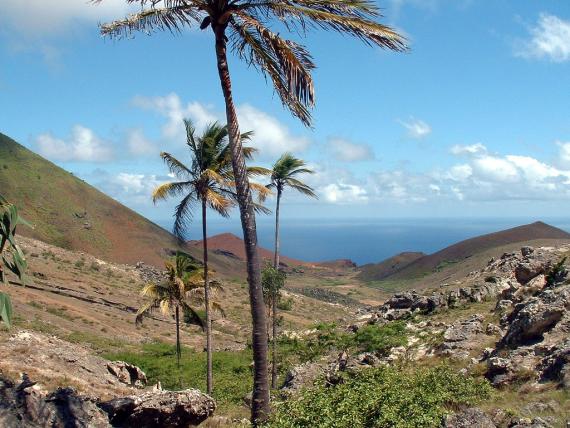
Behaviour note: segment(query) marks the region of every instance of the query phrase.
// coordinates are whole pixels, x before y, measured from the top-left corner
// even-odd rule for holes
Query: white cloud
[[[135,129],[128,132],[127,139],[127,145],[130,153],[136,156],[147,156],[158,155],[159,151],[153,142],[146,138],[142,130],[140,129]]]
[[[368,199],[367,193],[365,189],[355,184],[347,184],[341,182],[330,184],[320,189],[320,193],[323,195],[325,200],[332,203],[349,204],[360,202],[366,202]]]
[[[308,148],[310,140],[304,137],[293,135],[287,127],[274,117],[248,104],[244,104],[237,107],[241,131],[255,131],[250,145],[259,149],[259,157],[266,159],[273,159],[286,151],[301,152]],[[190,118],[199,132],[210,123],[216,121],[225,124],[225,116],[214,111],[212,107],[197,102],[183,103],[177,94],[172,93],[163,97],[145,97],[139,96],[134,98],[133,104],[140,108],[154,111],[168,119],[162,129],[163,137],[169,141],[184,139],[184,132],[183,118]]]
[[[287,151],[294,152],[301,152],[307,149],[310,144],[310,140],[304,137],[296,136],[291,133],[289,129],[275,118],[259,110],[248,104],[244,104],[237,108],[238,115],[242,132],[252,130],[254,133],[251,143],[251,145],[259,149],[259,156],[262,158],[272,158],[277,157]]]
[[[94,134],[93,130],[77,124],[72,130],[70,138],[66,141],[55,137],[48,133],[39,135],[36,139],[35,143],[40,154],[52,160],[59,161],[99,162],[107,161],[112,158],[112,151],[109,145]]]
[[[85,23],[95,24],[99,22],[119,18],[132,9],[124,0],[105,0],[98,4],[94,4],[86,0],[2,0],[2,12],[0,16],[0,22],[3,27],[8,27],[28,37],[33,36],[42,36],[59,34],[76,24]]]
[[[477,143],[472,145],[456,145],[451,148],[451,153],[455,155],[468,155],[483,154],[487,152],[487,148],[481,143]]]
[[[558,141],[557,144],[560,148],[560,152],[559,156],[562,163],[567,166],[570,167],[570,142],[564,142]]]
[[[331,138],[327,143],[327,148],[335,159],[339,161],[349,162],[353,162],[369,160],[373,160],[375,157],[373,150],[369,145],[353,143],[341,138]]]
[[[429,124],[422,120],[411,118],[410,117],[409,121],[399,121],[401,125],[407,129],[407,134],[410,138],[417,139],[422,139],[426,137],[431,134],[432,130]]]
[[[530,40],[525,41],[518,46],[515,55],[527,58],[548,59],[554,62],[564,62],[570,60],[570,21],[564,20],[556,16],[545,13],[541,13],[537,25],[530,29]]]

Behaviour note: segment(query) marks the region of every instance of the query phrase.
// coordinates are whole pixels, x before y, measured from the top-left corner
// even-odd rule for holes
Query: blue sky
[[[255,130],[254,145],[261,149],[257,163],[269,166],[286,149],[307,160],[317,173],[305,179],[318,190],[319,201],[307,200],[293,194],[286,195],[283,215],[291,217],[486,217],[519,216],[540,218],[563,214],[570,206],[570,2],[566,1],[387,0],[379,3],[386,16],[381,20],[408,35],[411,51],[402,55],[368,47],[355,40],[332,33],[311,32],[305,40],[319,67],[315,73],[317,102],[314,112],[314,129],[305,128],[285,110],[261,76],[234,58],[230,60],[242,130]],[[155,221],[169,219],[174,204],[151,205],[150,190],[170,177],[157,155],[163,149],[184,158],[182,117],[190,117],[200,126],[223,117],[224,106],[217,77],[211,32],[191,30],[179,36],[159,33],[116,42],[101,39],[96,23],[121,17],[130,11],[123,0],[107,0],[97,7],[85,1],[59,0],[48,5],[45,0],[4,0],[0,20],[0,130]]]

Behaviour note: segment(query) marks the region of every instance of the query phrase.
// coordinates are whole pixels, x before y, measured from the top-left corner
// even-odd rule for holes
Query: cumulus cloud
[[[358,185],[340,182],[338,183],[332,183],[321,188],[320,191],[326,201],[333,203],[337,203],[346,204],[358,202],[364,202],[368,200],[368,198],[366,190]]]
[[[481,143],[477,143],[472,145],[456,145],[451,148],[451,153],[455,155],[472,155],[486,153],[487,151],[486,147]]]
[[[422,120],[411,118],[407,121],[399,121],[402,126],[407,129],[407,133],[408,137],[415,139],[422,139],[426,137],[431,134],[432,130],[429,124]]]
[[[86,22],[90,24],[121,17],[131,9],[124,0],[106,0],[97,5],[85,0],[59,0],[55,1],[43,0],[2,0],[2,14],[0,14],[0,22],[3,26],[8,27],[26,36],[42,36],[59,34],[75,24]]]
[[[570,142],[564,142],[558,141],[557,144],[558,145],[560,149],[560,153],[559,157],[562,163],[567,166],[570,167]]]
[[[339,161],[349,162],[353,162],[369,160],[373,160],[375,157],[373,150],[369,145],[353,143],[341,138],[330,138],[327,143],[327,148],[335,159]]]
[[[287,127],[274,117],[248,104],[244,104],[237,107],[237,111],[242,131],[254,130],[254,135],[250,144],[259,150],[259,157],[267,159],[274,158],[286,151],[301,152],[308,148],[310,140],[304,137],[294,135]],[[225,124],[225,116],[217,112],[211,107],[198,102],[183,103],[178,94],[172,93],[163,97],[148,97],[138,96],[133,99],[133,104],[138,107],[156,112],[167,120],[162,129],[163,137],[168,140],[179,140],[184,138],[184,127],[182,121],[186,117],[192,120],[199,131],[205,128],[207,124],[216,121]]]
[[[468,163],[453,166],[450,170],[441,176],[442,182],[449,181],[453,182],[451,190],[462,198],[497,200],[513,199],[544,200],[570,196],[570,170],[562,169],[538,160],[529,156],[517,155],[504,155],[490,154],[488,149],[482,143],[471,146],[455,146],[459,149],[452,151],[456,155],[467,155]],[[559,142],[562,158],[569,147]]]
[[[530,29],[530,39],[520,43],[515,52],[516,55],[526,58],[547,59],[554,62],[564,62],[570,60],[570,21],[562,19],[554,15],[543,13],[539,16],[538,23]]]
[[[150,156],[157,155],[159,151],[155,144],[146,137],[141,129],[135,129],[128,132],[127,137],[127,143],[128,149],[130,153],[136,156]]]
[[[59,139],[48,133],[39,135],[36,139],[35,143],[40,154],[51,160],[58,161],[97,162],[109,161],[112,157],[112,151],[109,144],[99,138],[92,130],[81,125],[76,125],[72,130],[71,135],[67,140]]]

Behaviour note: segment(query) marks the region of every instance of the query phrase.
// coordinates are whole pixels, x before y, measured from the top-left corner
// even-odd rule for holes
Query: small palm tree
[[[273,268],[278,271],[280,266],[279,259],[280,237],[280,203],[283,192],[286,188],[290,188],[310,197],[317,198],[317,196],[312,188],[306,184],[298,180],[298,176],[302,174],[314,174],[313,170],[306,168],[306,164],[303,160],[296,158],[291,153],[284,153],[275,163],[271,171],[271,182],[266,188],[276,190],[275,231],[275,242]],[[278,295],[273,295],[271,300],[273,316],[272,325],[272,354],[272,375],[271,384],[272,388],[276,388],[277,376],[276,355],[277,305]],[[273,292],[276,292],[276,287]]]
[[[133,32],[140,31],[147,33],[158,30],[178,32],[185,28],[198,27],[202,30],[211,29],[215,42],[215,50],[218,73],[226,108],[226,119],[229,129],[229,140],[247,257],[247,268],[252,316],[252,345],[254,360],[254,387],[252,405],[252,423],[256,424],[266,419],[269,414],[269,387],[267,365],[266,321],[261,280],[261,270],[257,248],[257,238],[254,206],[241,142],[239,124],[233,96],[232,82],[228,61],[228,48],[248,64],[259,70],[270,79],[283,104],[306,125],[311,123],[310,109],[314,104],[315,97],[312,70],[316,67],[309,51],[299,43],[285,38],[270,29],[271,25],[284,24],[284,29],[305,35],[306,30],[313,28],[335,31],[356,37],[368,44],[396,51],[407,50],[404,38],[393,29],[375,21],[381,16],[379,8],[372,0],[289,0],[285,1],[233,0],[125,0],[129,3],[138,3],[143,10],[124,19],[100,26],[102,34],[111,37],[131,37]],[[98,3],[105,0],[91,0]]]
[[[208,261],[207,232],[207,208],[211,209],[223,216],[227,217],[231,208],[235,203],[234,183],[230,151],[227,139],[228,134],[227,127],[216,122],[209,124],[201,135],[197,137],[195,128],[191,120],[184,120],[186,130],[187,144],[193,161],[189,167],[169,153],[161,153],[162,158],[179,181],[166,183],[156,188],[153,193],[154,202],[171,197],[183,196],[181,202],[177,205],[175,213],[174,234],[183,240],[195,204],[199,204],[201,208],[203,245],[204,298],[206,317],[207,382],[207,392],[211,395],[213,388],[212,355],[212,339],[210,306],[210,291]],[[267,174],[267,170],[257,167],[249,167],[248,175]],[[250,159],[256,150],[250,147],[244,147],[244,153]],[[269,191],[259,184],[251,184],[262,195]],[[245,141],[251,137],[252,133],[243,133],[241,139]],[[257,203],[258,209],[263,208]]]
[[[168,316],[174,314],[176,329],[176,345],[177,365],[180,366],[181,349],[180,338],[180,310],[184,314],[186,321],[190,323],[200,325],[204,330],[204,322],[196,311],[188,303],[191,291],[202,285],[203,279],[203,270],[195,263],[189,255],[180,252],[176,254],[173,260],[165,262],[167,274],[167,278],[159,283],[148,283],[141,291],[141,295],[148,300],[141,306],[136,315],[136,323],[141,324],[145,316],[149,316],[151,312],[158,309],[162,313]]]

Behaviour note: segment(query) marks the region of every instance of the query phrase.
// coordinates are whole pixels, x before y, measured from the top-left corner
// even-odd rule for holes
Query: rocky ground
[[[381,353],[353,353],[340,349],[315,361],[295,367],[287,374],[281,396],[293,399],[298,391],[324,375],[331,384],[342,380],[339,374],[386,364],[413,364],[418,367],[446,362],[467,375],[486,377],[497,390],[495,398],[477,408],[457,409],[444,420],[445,427],[566,427],[570,421],[570,276],[564,258],[570,254],[570,246],[532,248],[528,246],[489,260],[481,269],[470,272],[462,282],[442,286],[421,293],[413,291],[395,294],[379,306],[352,307],[354,322],[341,326],[343,332],[353,333],[367,325],[385,325],[395,322],[405,322],[408,343]],[[34,331],[20,331],[4,338],[0,345],[0,426],[65,426],[68,419],[80,421],[74,426],[174,426],[200,422],[213,414],[216,404],[211,398],[195,390],[175,392],[162,391],[159,385],[146,386],[146,376],[138,368],[122,362],[110,362],[96,355],[91,347],[71,343],[51,334]],[[142,265],[129,268],[144,281],[160,275],[160,271]],[[290,334],[314,334],[313,330],[291,328]],[[231,424],[221,417],[221,426]]]
[[[501,398],[481,409],[465,409],[448,418],[445,422],[446,427],[570,427],[570,276],[565,257],[570,254],[570,246],[537,248],[525,247],[516,252],[505,253],[500,258],[492,259],[480,270],[470,272],[462,285],[456,288],[447,286],[423,294],[413,291],[395,294],[380,306],[360,310],[358,320],[348,330],[354,332],[368,324],[384,325],[399,320],[407,322],[408,346],[395,348],[387,355],[368,353],[349,355],[345,352],[330,355],[316,362],[306,363],[291,370],[282,389],[288,397],[323,375],[332,381],[339,371],[357,370],[398,361],[414,361],[416,365],[429,364],[435,361],[449,361],[467,374],[485,376],[500,392]]]

